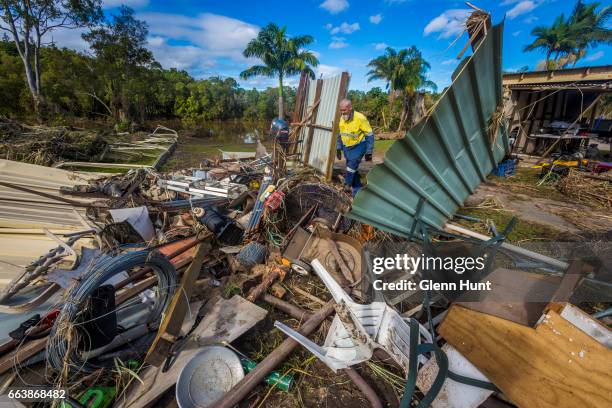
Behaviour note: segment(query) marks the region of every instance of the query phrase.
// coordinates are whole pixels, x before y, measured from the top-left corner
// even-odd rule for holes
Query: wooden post
[[[296,94],[295,107],[293,113],[291,121],[294,122],[299,122],[301,117],[302,117],[306,94],[307,94],[306,89],[309,83],[308,73],[304,71],[301,73],[299,85]]]
[[[315,129],[314,126],[308,126],[308,132],[307,137],[305,141],[304,152],[302,160],[305,165],[308,165],[311,148]],[[322,89],[323,84],[323,80],[319,79],[316,83],[315,93],[313,101],[315,104],[320,100]],[[313,104],[313,109],[310,122],[316,125],[319,104],[315,106]]]
[[[191,264],[183,275],[180,284],[171,301],[164,313],[164,318],[161,323],[156,337],[153,342],[148,351],[145,361],[150,364],[157,366],[161,365],[167,357],[173,344],[175,343],[185,316],[189,307],[189,300],[195,283],[200,273],[202,265],[206,256],[210,249],[209,243],[205,242],[201,242],[197,246],[193,260]]]
[[[285,360],[289,355],[299,344],[291,338],[287,338],[262,361],[229,391],[213,404],[216,408],[229,408],[233,407],[241,401],[259,384],[265,379],[266,375]],[[304,336],[307,336],[314,332],[325,319],[334,312],[334,308],[335,302],[332,300],[308,318],[298,332]]]

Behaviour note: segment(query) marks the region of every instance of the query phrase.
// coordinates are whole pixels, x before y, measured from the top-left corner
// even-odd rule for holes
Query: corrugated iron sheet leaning
[[[367,176],[368,184],[357,194],[348,217],[400,236],[410,237],[419,203],[423,201],[419,216],[424,223],[440,230],[462,205],[466,199],[508,152],[508,138],[506,126],[501,119],[502,93],[501,60],[503,23],[494,27],[476,46],[474,53],[460,64],[453,75],[453,83],[445,91],[429,116],[407,132],[406,136],[392,145],[385,155],[384,163],[376,166]]]

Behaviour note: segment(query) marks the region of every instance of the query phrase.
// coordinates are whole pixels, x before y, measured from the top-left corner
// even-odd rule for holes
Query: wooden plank
[[[183,275],[179,286],[164,313],[164,317],[161,323],[157,334],[148,351],[145,361],[150,364],[157,366],[161,365],[166,359],[172,346],[179,335],[182,324],[189,307],[189,300],[191,296],[195,282],[200,274],[202,265],[206,256],[210,250],[210,244],[206,242],[200,242],[195,249],[195,255],[192,262]]]
[[[179,373],[188,362],[192,359],[202,346],[220,343],[224,341],[231,342],[243,334],[266,316],[266,310],[237,295],[229,299],[220,299],[209,308],[205,316],[194,331],[187,342],[182,348],[175,361],[166,372],[162,372],[162,367],[150,366],[139,372],[142,384],[136,380],[132,381],[125,395],[121,395],[117,398],[116,407],[131,408],[149,406],[176,383]]]
[[[323,80],[319,79],[316,83],[315,93],[313,101],[313,104],[317,104],[316,106],[313,106],[313,110],[311,114],[311,122],[316,123],[318,112],[318,107],[317,101],[320,101],[321,93],[322,92]],[[314,135],[314,128],[310,127],[308,130],[302,161],[305,165],[308,165],[312,143]]]
[[[589,265],[575,259],[570,265],[564,275],[560,285],[553,297],[551,301],[554,302],[568,302],[580,280],[588,273],[592,271],[592,267]]]
[[[535,329],[459,306],[453,305],[439,328],[439,333],[498,387],[515,404],[520,407],[566,408],[612,406],[612,352],[553,311],[548,311]]]
[[[29,341],[19,347],[11,353],[4,356],[0,359],[0,375],[14,367],[18,367],[22,363],[39,352],[45,349],[48,337],[37,339]]]
[[[295,103],[295,107],[292,115],[291,122],[299,122],[303,112],[306,95],[307,94],[306,90],[309,83],[309,74],[304,70],[301,74],[298,88],[296,94]]]

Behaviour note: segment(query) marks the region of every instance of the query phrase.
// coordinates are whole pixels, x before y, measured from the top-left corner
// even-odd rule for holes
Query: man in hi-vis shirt
[[[364,157],[366,161],[371,161],[374,144],[374,135],[371,127],[366,117],[361,113],[354,110],[350,100],[345,99],[340,102],[339,108],[341,113],[341,117],[339,125],[339,133],[337,139],[337,157],[340,161],[343,151],[346,160],[345,191],[350,191],[354,197],[362,186],[358,171],[359,165]]]

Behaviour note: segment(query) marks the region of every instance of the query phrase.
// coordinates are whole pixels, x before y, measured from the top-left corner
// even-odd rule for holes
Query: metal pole
[[[229,391],[213,404],[216,408],[232,408],[241,401],[259,384],[264,381],[266,376],[277,366],[282,363],[299,344],[291,338],[287,338],[283,343],[274,350],[249,373]],[[330,315],[334,312],[335,301],[330,301],[324,306],[312,315],[302,326],[299,331],[300,334],[307,336],[317,329],[320,324]]]

